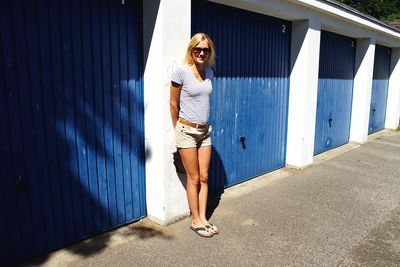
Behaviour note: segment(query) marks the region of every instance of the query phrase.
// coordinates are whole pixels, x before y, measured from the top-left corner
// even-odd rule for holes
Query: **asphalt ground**
[[[226,190],[220,195],[212,196],[210,203],[210,221],[220,227],[220,234],[208,239],[199,237],[189,229],[190,222],[189,217],[168,226],[160,226],[148,220],[144,220],[57,251],[25,264],[27,266],[190,266],[400,266],[400,131],[383,131],[370,137],[370,141],[363,145],[349,144],[315,157],[315,163],[301,170],[286,168],[259,177]]]

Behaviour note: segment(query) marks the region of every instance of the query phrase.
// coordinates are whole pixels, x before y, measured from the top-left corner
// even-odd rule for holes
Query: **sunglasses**
[[[192,49],[194,50],[193,51],[196,53],[200,53],[203,52],[205,54],[211,53],[209,52],[211,51],[210,48],[206,48],[196,47]]]

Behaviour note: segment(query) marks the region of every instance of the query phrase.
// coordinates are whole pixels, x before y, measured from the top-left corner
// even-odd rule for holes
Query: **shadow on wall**
[[[2,60],[0,66],[0,212],[0,255],[4,264],[11,264],[31,258],[139,219],[146,215],[145,205],[144,170],[145,155],[150,156],[152,151],[144,151],[142,68],[142,45],[136,40],[142,40],[141,6],[137,0],[121,5],[106,0],[100,3],[57,1],[40,2],[7,0],[0,3],[0,53]],[[71,249],[74,254],[89,255],[108,247],[109,235],[102,235],[90,249],[79,250]],[[137,228],[133,233],[142,238],[149,238],[160,233],[144,228]],[[41,259],[41,264],[47,260],[46,256]]]
[[[224,193],[224,189],[227,184],[227,178],[224,164],[222,160],[220,155],[213,145],[212,151],[212,155],[209,173],[209,194],[207,204],[206,218],[209,219],[219,205],[221,198],[222,194]]]
[[[145,0],[147,1],[143,1],[143,13],[145,14],[143,18],[143,52],[144,56],[143,60],[144,64],[144,69],[146,69],[147,60],[149,53],[153,35],[155,28],[157,16],[159,10],[160,4],[160,0]]]

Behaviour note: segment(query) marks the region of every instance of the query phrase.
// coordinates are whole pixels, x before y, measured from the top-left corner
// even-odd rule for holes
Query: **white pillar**
[[[310,164],[313,162],[317,98],[319,62],[320,38],[320,22],[312,20],[293,22],[292,33],[291,66],[289,105],[288,126],[287,155],[286,161],[287,165],[300,168]]]
[[[185,187],[177,175],[173,161],[173,153],[176,149],[173,140],[173,129],[170,117],[169,104],[169,96],[170,76],[173,70],[182,62],[187,44],[190,39],[191,29],[191,1],[183,0],[145,0],[144,5],[144,47],[145,61],[144,84],[145,130],[146,170],[146,187],[147,213],[149,218],[161,224],[166,224],[180,216],[188,213]]]
[[[350,131],[350,141],[354,142],[363,143],[367,141],[371,98],[375,50],[375,40],[369,39],[358,39],[357,41],[355,65],[355,71],[353,95],[351,122]]]
[[[400,48],[392,48],[391,67],[391,72],[389,80],[388,96],[386,114],[385,128],[392,129],[397,129],[399,125],[400,115]]]

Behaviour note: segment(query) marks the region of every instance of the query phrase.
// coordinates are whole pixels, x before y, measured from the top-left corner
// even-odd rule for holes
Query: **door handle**
[[[240,141],[242,144],[243,149],[247,148],[246,147],[245,141],[246,139],[244,135],[241,135],[240,137]]]
[[[329,127],[331,128],[332,127],[332,123],[333,119],[331,118],[330,117],[328,121],[329,123]]]
[[[28,189],[28,185],[25,179],[20,175],[16,178],[16,188],[21,191],[24,191]]]

